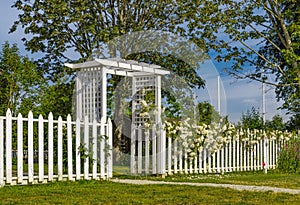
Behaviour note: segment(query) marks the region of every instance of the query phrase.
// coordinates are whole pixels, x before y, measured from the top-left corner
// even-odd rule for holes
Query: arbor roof
[[[95,59],[91,61],[87,61],[83,63],[79,63],[75,64],[65,63],[65,67],[66,66],[73,69],[101,69],[101,67],[106,67],[106,72],[110,74],[125,76],[134,76],[155,75],[165,75],[170,74],[170,71],[164,70],[166,69],[161,69],[161,66],[153,64],[149,64],[132,60],[128,60],[117,58],[108,58],[106,59]]]

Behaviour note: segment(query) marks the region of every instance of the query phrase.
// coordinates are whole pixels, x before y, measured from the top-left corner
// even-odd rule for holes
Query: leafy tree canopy
[[[199,118],[198,120],[199,124],[204,124],[209,125],[213,122],[219,122],[219,121],[221,118],[220,114],[218,113],[210,103],[206,102],[200,102],[197,106],[197,107]]]
[[[2,45],[2,49],[0,52],[0,79],[1,77],[0,85],[0,115],[4,115],[9,107],[14,115],[20,112],[27,115],[29,110],[31,110],[35,108],[37,104],[39,94],[39,85],[43,82],[41,77],[41,73],[37,72],[35,64],[27,57],[21,56],[18,49],[16,44],[10,45],[7,41]]]
[[[263,129],[263,120],[259,112],[259,110],[254,107],[252,107],[251,110],[247,110],[247,112],[246,113],[242,113],[241,121],[239,122],[238,126],[243,128],[246,129]]]
[[[223,14],[221,18],[218,15],[211,20],[213,25],[219,20],[217,32],[223,32],[222,39],[218,41],[219,45],[214,49],[220,54],[215,58],[220,61],[230,61],[232,66],[226,69],[229,73],[238,78],[255,80],[275,86],[277,98],[284,101],[282,108],[286,109],[295,114],[300,112],[300,93],[299,89],[300,79],[300,44],[299,40],[300,34],[300,0],[284,0],[280,1],[270,0],[243,0],[239,1],[233,0],[224,0],[220,1],[212,1],[214,5],[218,5],[216,12]]]
[[[126,0],[122,1],[116,0],[107,1],[95,0],[72,0],[66,1],[56,0],[50,1],[18,0],[12,5],[21,12],[18,19],[11,28],[10,32],[14,32],[20,25],[24,30],[25,34],[31,34],[23,38],[27,49],[32,52],[41,52],[46,55],[40,60],[39,66],[48,72],[50,77],[61,71],[61,63],[67,61],[73,61],[66,55],[67,51],[74,50],[81,58],[72,60],[81,61],[88,59],[94,53],[100,51],[100,55],[103,55],[103,44],[107,43],[111,40],[122,35],[138,31],[155,30],[170,32],[194,41],[197,46],[205,51],[207,50],[204,40],[195,36],[202,36],[207,39],[214,38],[210,34],[209,29],[202,29],[194,32],[193,28],[203,28],[202,23],[195,18],[199,9],[208,14],[207,9],[202,6],[202,1],[195,1],[191,0],[185,1],[179,0],[173,1],[169,0],[163,1]],[[120,57],[130,59],[134,58],[134,56],[126,56],[126,52],[128,44],[121,43],[117,45],[109,45],[110,57],[114,57],[119,53]],[[203,82],[196,72],[190,72],[189,67],[185,66],[186,71],[184,73],[194,86],[202,86]],[[166,67],[163,60],[159,60],[161,56],[150,53],[148,56],[143,54],[143,60],[153,61],[154,56],[157,62],[164,67]],[[141,59],[139,56],[134,59]]]
[[[281,131],[285,130],[286,126],[285,128],[285,122],[284,122],[282,117],[279,115],[275,115],[271,120],[267,120],[265,123],[265,127],[268,129],[273,130],[281,130]]]

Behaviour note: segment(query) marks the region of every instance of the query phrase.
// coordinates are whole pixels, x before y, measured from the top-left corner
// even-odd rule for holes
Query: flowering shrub
[[[263,139],[287,141],[296,136],[296,134],[291,132],[275,130],[259,130],[255,129],[251,130],[247,129],[238,129],[224,118],[219,120],[219,122],[214,122],[209,125],[203,124],[200,125],[194,120],[187,117],[184,120],[163,118],[163,127],[166,131],[167,136],[178,140],[180,145],[184,148],[190,158],[194,158],[200,152],[204,149],[207,151],[207,154],[212,154],[216,152],[232,140],[239,141],[244,144],[246,148],[250,148],[259,143],[259,141]],[[155,104],[154,91],[142,89],[143,99],[140,100],[140,109],[139,111],[140,115],[144,120],[144,126],[148,131],[155,122],[155,118],[157,111]]]
[[[276,131],[251,130],[247,129],[246,130],[238,129],[232,124],[223,119],[222,119],[217,123],[215,122],[209,125],[204,124],[200,125],[195,124],[191,119],[187,118],[187,119],[180,121],[175,121],[174,123],[169,121],[165,121],[164,127],[167,133],[167,136],[178,140],[180,145],[187,151],[189,157],[192,158],[204,149],[209,153],[207,154],[212,154],[219,150],[231,140],[238,140],[243,143],[244,143],[246,147],[253,147],[254,144],[258,144],[261,139],[277,140],[281,140],[288,141],[296,136],[295,133],[279,131],[275,130]]]
[[[189,118],[186,119],[181,121],[177,121],[174,123],[167,121],[165,121],[164,127],[166,131],[168,137],[172,137],[174,139],[178,139],[180,143],[187,152],[189,157],[193,158],[195,156],[205,148],[209,153],[213,153],[222,148],[224,144],[228,143],[232,136],[235,132],[233,124],[223,122],[223,119],[218,123],[213,123],[210,125],[202,124],[204,125],[197,125],[194,121]]]
[[[294,138],[292,139],[282,147],[281,152],[279,156],[277,167],[279,171],[287,173],[292,173],[299,172],[300,170],[300,139],[298,138]]]

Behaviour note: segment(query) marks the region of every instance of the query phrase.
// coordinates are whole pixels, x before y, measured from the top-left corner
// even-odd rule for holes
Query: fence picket
[[[216,168],[218,174],[219,172],[220,174],[220,158],[221,152],[220,154],[221,150],[220,148],[217,152],[216,156],[217,164],[216,162],[217,170]]]
[[[194,161],[194,173],[198,173],[198,160],[197,156],[195,156]]]
[[[34,149],[33,144],[33,113],[30,111],[28,115],[28,181],[29,183],[33,183],[34,177],[34,160],[33,153]]]
[[[157,172],[157,142],[156,127],[154,124],[152,127],[152,174],[156,174]]]
[[[182,173],[183,173],[183,148],[181,143],[181,146],[178,148],[180,148],[179,155],[179,172]]]
[[[53,115],[51,111],[48,116],[48,181],[52,181],[53,179],[53,155],[54,157],[53,148]]]
[[[62,127],[63,125],[61,115],[58,119],[58,123],[57,127],[58,131],[57,142],[57,161],[58,159],[57,163],[58,163],[57,167],[58,179],[59,181],[62,180],[63,174],[63,132]]]
[[[208,166],[207,164],[208,168],[207,171],[208,173],[212,173],[212,163],[211,162],[212,158],[212,154],[211,153],[207,153],[206,151],[206,155],[208,162]]]
[[[98,142],[97,137],[97,122],[95,118],[94,119],[92,125],[92,144],[93,148],[92,157],[93,162],[92,173],[92,178],[95,179],[97,178],[97,161],[98,163],[97,154],[97,140]]]
[[[105,127],[106,118],[104,117],[102,117],[100,123],[101,121],[100,130],[100,137],[101,135],[100,140],[100,170],[101,178],[104,179],[105,177],[105,153],[107,150],[105,148],[106,141],[105,138],[106,138]]]
[[[188,174],[188,157],[186,149],[184,149],[184,173],[187,174]]]
[[[203,149],[203,172],[206,173],[207,173],[207,162],[206,164],[207,160],[207,153],[206,149]]]
[[[213,159],[212,164],[212,170],[210,171],[215,172],[216,172],[216,155],[217,155],[215,151],[212,155],[212,161]]]
[[[113,145],[113,137],[112,122],[110,118],[109,118],[107,122],[108,130],[108,147],[109,151],[108,152],[108,156],[106,158],[108,161],[108,166],[107,170],[108,174],[108,178],[111,178],[113,175],[113,151],[112,153]]]
[[[227,171],[231,172],[232,170],[232,141],[230,138],[229,145],[229,162],[228,166],[229,166]]]
[[[142,128],[140,125],[138,128],[138,174],[141,174],[142,172]]]
[[[150,154],[149,145],[150,141],[149,140],[149,131],[147,131],[149,130],[145,131],[145,173],[148,174],[149,172],[149,152]]]
[[[168,174],[171,175],[172,173],[172,166],[171,168],[172,162],[172,138],[168,137]]]
[[[178,152],[177,147],[178,149],[178,142],[176,138],[173,143],[174,143],[174,173],[177,174],[178,172],[178,167],[177,169],[178,163]]]
[[[69,114],[67,117],[67,149],[68,157],[67,155],[68,169],[68,179],[71,181],[73,181],[73,162],[72,149],[73,151],[72,146],[72,130],[71,117]]]
[[[81,127],[80,120],[78,117],[76,120],[76,136],[75,143],[76,159],[76,180],[79,180],[81,177],[81,155],[79,149],[80,149],[81,137]]]
[[[10,109],[9,108],[6,114],[6,182],[10,184],[11,182],[12,184],[12,118]]]
[[[237,149],[236,148],[236,144],[237,142],[232,139],[231,142],[232,140],[232,171],[236,171],[237,162],[236,164],[237,161],[236,156]]]
[[[4,181],[4,125],[3,118],[0,118],[0,186],[3,186],[5,184]]]
[[[89,152],[89,121],[88,116],[85,116],[84,121],[84,145],[83,143],[85,150],[86,154],[90,153]],[[89,179],[89,158],[86,156],[84,159],[84,179]],[[102,133],[101,134],[102,136]]]
[[[23,181],[23,121],[21,113],[19,113],[17,119],[17,173],[18,183],[22,183]]]
[[[225,166],[226,162],[226,147],[222,147],[224,148],[220,150],[221,154],[221,173],[224,173],[226,169],[225,168],[226,164]]]
[[[198,172],[201,174],[203,171],[203,165],[202,167],[203,161],[203,151],[200,151],[198,157],[199,155],[199,161],[198,159],[199,164],[199,168]]]
[[[38,153],[39,161],[38,159],[39,171],[39,182],[43,182],[44,180],[44,120],[42,116],[43,115],[39,115],[38,122]]]
[[[188,158],[189,168],[189,169],[188,173],[192,174],[193,172],[193,160]]]
[[[161,152],[162,158],[161,157],[162,161],[162,167],[160,168],[162,168],[161,172],[162,170],[161,174],[165,174],[166,170],[166,132],[163,128],[162,130],[162,126],[160,123],[160,129],[162,140],[162,150],[161,148],[162,154]]]

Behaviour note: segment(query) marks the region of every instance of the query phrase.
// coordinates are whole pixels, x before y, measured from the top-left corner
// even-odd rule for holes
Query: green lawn
[[[206,187],[196,187],[176,185],[137,185],[119,184],[106,181],[80,181],[76,182],[59,182],[40,185],[12,186],[6,186],[0,189],[0,204],[297,204],[300,200],[300,195],[282,194],[284,193],[276,194],[272,192],[259,192],[237,191],[230,189]]]
[[[176,175],[168,176],[163,180],[167,181],[189,182],[212,183],[221,183],[250,185],[265,186],[270,186],[283,188],[300,189],[300,174],[285,174],[273,172],[274,173],[270,172],[267,174],[262,173],[262,171],[257,172],[251,172],[231,173],[222,175],[218,174],[201,175],[197,174],[193,175]],[[162,180],[155,177],[147,177],[147,179],[158,180]],[[139,176],[135,178],[140,178]],[[145,176],[141,178],[146,178]]]
[[[236,184],[249,185],[266,186],[270,186],[283,188],[300,189],[300,174],[286,174],[280,173],[275,170],[269,170],[267,174],[264,174],[263,171],[238,172],[222,174],[179,174],[175,175],[167,176],[163,180],[161,177],[151,176],[152,175],[144,176],[143,175],[131,176],[129,175],[130,171],[128,167],[116,166],[114,169],[114,177],[121,178],[139,179],[156,180],[170,181],[177,182],[188,182],[211,183]]]

